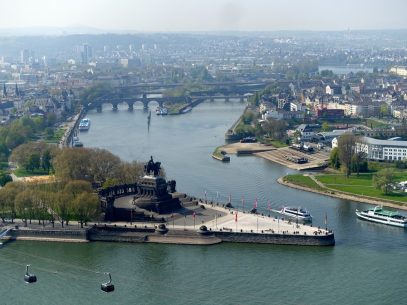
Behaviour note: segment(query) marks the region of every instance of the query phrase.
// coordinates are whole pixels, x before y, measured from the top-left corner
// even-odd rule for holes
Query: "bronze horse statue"
[[[159,175],[160,171],[161,162],[155,162],[154,163],[153,158],[152,155],[150,159],[144,166],[144,172],[148,175],[150,175],[151,172],[155,177]]]

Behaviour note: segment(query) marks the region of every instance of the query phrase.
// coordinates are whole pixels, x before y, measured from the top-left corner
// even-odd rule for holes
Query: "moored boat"
[[[90,119],[86,118],[85,118],[81,120],[79,124],[79,130],[81,131],[85,131],[89,130],[90,126]]]
[[[284,207],[280,210],[271,210],[274,212],[291,218],[300,220],[306,222],[308,222],[312,221],[312,217],[308,210],[304,209],[306,208],[294,207]]]
[[[356,210],[356,215],[361,219],[373,222],[394,226],[401,227],[407,227],[407,217],[400,214],[396,211],[385,210],[380,206],[376,206],[375,208],[363,211]]]
[[[156,115],[167,115],[168,113],[168,109],[165,107],[159,107],[159,105],[156,109]]]

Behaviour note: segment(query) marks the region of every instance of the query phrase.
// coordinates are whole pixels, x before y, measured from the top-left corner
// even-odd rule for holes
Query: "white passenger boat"
[[[165,107],[157,107],[156,110],[156,115],[167,115],[168,113],[168,109]]]
[[[356,209],[356,215],[360,218],[369,221],[400,227],[407,227],[407,218],[396,211],[384,210],[381,206],[377,206],[373,209],[366,210],[364,211],[360,211]]]
[[[303,221],[308,222],[312,221],[312,217],[310,213],[304,208],[296,207],[284,207],[280,210],[271,210],[274,212],[291,218],[296,219]]]
[[[90,126],[90,119],[86,118],[85,118],[81,120],[79,124],[79,130],[81,131],[85,131],[89,130]]]

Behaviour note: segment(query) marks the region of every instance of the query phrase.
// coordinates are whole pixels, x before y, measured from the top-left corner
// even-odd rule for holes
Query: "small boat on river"
[[[312,217],[308,210],[304,208],[296,207],[284,207],[280,210],[270,210],[272,211],[279,214],[289,217],[293,219],[297,219],[306,222],[310,222],[312,221]]]
[[[385,210],[380,206],[376,206],[375,208],[363,211],[356,210],[356,215],[361,219],[373,222],[394,226],[401,227],[407,227],[407,217],[400,214],[396,211]]]
[[[90,126],[90,119],[86,118],[85,118],[81,120],[79,124],[79,131],[85,131],[89,130]]]

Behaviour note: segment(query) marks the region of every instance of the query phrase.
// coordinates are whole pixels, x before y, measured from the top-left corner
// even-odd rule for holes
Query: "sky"
[[[0,29],[40,27],[86,27],[109,31],[150,32],[218,31],[264,31],[287,30],[335,30],[386,29],[407,29],[407,0],[0,0]]]

